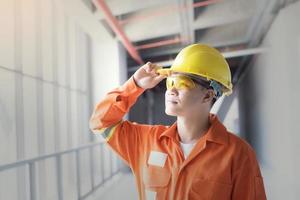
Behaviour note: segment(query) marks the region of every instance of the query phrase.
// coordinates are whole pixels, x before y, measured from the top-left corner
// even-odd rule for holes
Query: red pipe
[[[127,50],[128,52],[135,61],[140,64],[144,64],[144,62],[139,54],[135,48],[129,40],[123,31],[117,20],[113,15],[108,7],[104,1],[105,0],[93,0],[94,3],[97,8],[103,11],[104,16],[107,22],[112,29],[120,39],[123,44]]]
[[[170,39],[157,42],[150,43],[142,45],[136,46],[137,51],[138,50],[152,48],[163,46],[174,44],[180,43],[181,41],[182,40],[178,37],[173,38],[175,39]]]
[[[209,0],[201,2],[193,3],[193,8],[201,7],[206,6],[211,4],[220,2],[222,0]]]

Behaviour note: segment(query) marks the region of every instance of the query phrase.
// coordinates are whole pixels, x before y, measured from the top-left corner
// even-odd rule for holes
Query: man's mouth
[[[167,100],[168,103],[174,104],[178,104],[178,101],[172,100]]]

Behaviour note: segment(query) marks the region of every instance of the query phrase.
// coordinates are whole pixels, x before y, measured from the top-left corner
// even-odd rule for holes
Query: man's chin
[[[173,111],[166,109],[165,108],[165,113],[169,116],[177,116],[177,113]]]

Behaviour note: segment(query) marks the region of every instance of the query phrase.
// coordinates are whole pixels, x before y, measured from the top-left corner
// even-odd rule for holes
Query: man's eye
[[[175,85],[175,81],[173,79],[171,82],[171,86],[174,86]]]
[[[188,84],[184,82],[180,82],[179,85],[180,88],[188,88],[190,86]]]

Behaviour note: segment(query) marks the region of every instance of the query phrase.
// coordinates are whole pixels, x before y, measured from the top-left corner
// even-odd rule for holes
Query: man
[[[136,71],[132,77],[122,86],[108,93],[104,100],[98,104],[91,118],[90,125],[92,130],[96,133],[102,133],[110,147],[131,167],[135,177],[140,199],[179,200],[262,200],[266,199],[261,173],[253,150],[246,142],[229,132],[225,128],[215,115],[209,113],[214,102],[223,94],[230,94],[232,90],[230,69],[224,57],[215,49],[209,46],[201,44],[194,44],[185,48],[179,53],[170,69],[160,69],[155,65],[149,62]],[[167,89],[165,95],[166,114],[178,117],[176,123],[169,127],[158,125],[144,125],[123,121],[122,117],[126,114],[137,99],[146,89],[152,88],[166,77]]]

